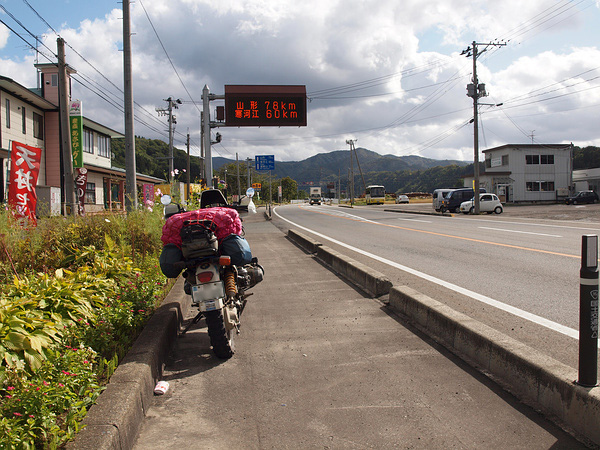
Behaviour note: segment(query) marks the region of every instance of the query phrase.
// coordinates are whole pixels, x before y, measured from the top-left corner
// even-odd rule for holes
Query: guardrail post
[[[598,235],[582,235],[582,253],[580,275],[580,319],[579,342],[579,376],[576,384],[587,387],[597,386],[598,339],[599,289],[598,250]]]

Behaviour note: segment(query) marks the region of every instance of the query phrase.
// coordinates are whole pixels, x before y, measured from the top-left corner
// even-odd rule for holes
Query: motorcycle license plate
[[[208,283],[192,286],[192,295],[195,303],[199,303],[201,311],[211,311],[223,308],[224,288],[223,283],[219,281],[219,282]]]

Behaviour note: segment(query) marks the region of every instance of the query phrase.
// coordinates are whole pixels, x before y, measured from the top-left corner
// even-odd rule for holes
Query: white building
[[[569,195],[570,189],[573,185],[572,164],[573,148],[572,144],[509,144],[482,151],[485,157],[485,170],[480,175],[480,187],[497,194],[503,202],[550,202]],[[464,178],[464,185],[472,188],[474,176]]]

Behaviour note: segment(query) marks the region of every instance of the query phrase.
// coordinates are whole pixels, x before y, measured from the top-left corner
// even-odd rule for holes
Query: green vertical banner
[[[73,162],[73,168],[83,168],[83,130],[82,107],[81,101],[77,100],[73,100],[70,102],[69,113],[69,117],[71,136],[71,143]]]

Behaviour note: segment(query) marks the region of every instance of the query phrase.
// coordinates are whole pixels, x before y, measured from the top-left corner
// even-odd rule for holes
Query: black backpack
[[[180,231],[180,235],[182,239],[182,252],[185,259],[191,259],[206,256],[216,255],[218,252],[218,242],[214,232],[216,228],[215,224],[209,220],[185,220]]]

